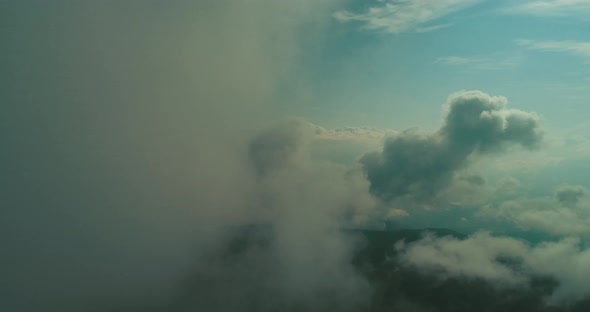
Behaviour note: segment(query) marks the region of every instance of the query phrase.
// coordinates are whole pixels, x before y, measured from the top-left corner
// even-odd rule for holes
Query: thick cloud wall
[[[354,303],[366,285],[347,266],[352,243],[339,235],[342,206],[346,212],[365,204],[356,193],[366,189],[362,176],[346,180],[347,171],[337,166],[321,168],[305,164],[306,134],[300,133],[299,126],[277,126],[269,131],[260,129],[276,118],[272,113],[280,84],[297,79],[299,53],[303,40],[314,41],[313,36],[302,36],[307,26],[321,32],[322,24],[316,16],[329,14],[331,3],[310,1],[284,2],[262,1],[167,1],[101,1],[1,2],[0,35],[7,47],[0,61],[3,111],[0,117],[1,166],[0,226],[4,240],[3,249],[0,311],[109,311],[113,309],[179,311],[187,310],[234,311],[240,306],[259,311],[305,305],[323,307],[335,303]],[[261,223],[272,227],[272,248],[230,263],[222,261],[223,249],[241,225]],[[226,292],[204,294],[198,290],[204,275]],[[272,296],[269,306],[258,306]],[[249,288],[252,296],[239,294]],[[258,278],[265,272],[273,279]]]

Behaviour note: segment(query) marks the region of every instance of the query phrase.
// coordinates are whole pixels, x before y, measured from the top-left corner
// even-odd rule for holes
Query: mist
[[[349,290],[366,287],[347,267],[349,243],[338,235],[339,212],[333,207],[348,202],[347,185],[334,186],[321,181],[308,185],[306,178],[323,175],[307,164],[291,164],[275,169],[273,163],[287,162],[291,151],[262,142],[264,150],[255,154],[265,159],[249,160],[248,150],[258,133],[281,117],[272,112],[279,85],[297,79],[286,74],[296,67],[304,26],[323,27],[314,20],[314,11],[329,9],[330,3],[254,1],[212,1],[163,3],[158,1],[92,2],[55,1],[40,3],[26,1],[1,3],[1,28],[5,52],[2,61],[2,100],[5,108],[1,118],[2,164],[2,214],[0,227],[5,241],[2,260],[2,309],[18,311],[64,310],[69,311],[156,307],[168,304],[185,291],[183,284],[194,271],[207,271],[218,279],[236,269],[249,285],[223,284],[226,294],[243,287],[263,287],[265,283],[246,279],[264,264],[244,261],[244,268],[233,268],[209,259],[231,236],[236,227],[251,224],[271,224],[276,230],[274,248],[263,256],[277,265],[265,268],[277,293],[259,294],[258,298],[242,298],[253,302],[275,294],[279,304],[307,302],[318,296],[310,284],[331,292],[341,287]],[[210,311],[234,311],[238,301],[208,302]],[[340,175],[341,168],[325,168],[331,174]],[[191,294],[200,305],[204,298],[197,292]],[[294,142],[294,149],[305,149],[305,142]],[[287,178],[289,170],[297,170],[299,177]],[[261,166],[268,167],[263,178],[257,170]]]

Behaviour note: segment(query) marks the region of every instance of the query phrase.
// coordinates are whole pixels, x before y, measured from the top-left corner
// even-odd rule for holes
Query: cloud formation
[[[416,0],[401,1],[387,0],[382,5],[369,7],[367,11],[363,13],[356,13],[344,10],[334,13],[334,18],[341,22],[358,22],[362,24],[361,29],[380,31],[387,33],[396,34],[412,31],[423,32],[435,31],[450,26],[449,23],[422,26],[457,11],[478,3],[481,0],[442,0],[438,1]]]
[[[590,295],[590,250],[582,249],[579,240],[570,238],[555,242],[543,243],[535,246],[531,246],[523,241],[508,237],[495,237],[486,232],[479,232],[464,240],[449,237],[437,238],[430,235],[415,243],[398,245],[397,249],[402,253],[401,258],[404,263],[438,275],[443,278],[455,277],[466,278],[477,278],[492,282],[499,286],[526,285],[534,276],[542,276],[554,278],[558,283],[557,287],[548,299],[549,303],[558,304],[567,304],[584,298]]]
[[[539,145],[542,139],[539,119],[535,114],[506,108],[507,100],[503,97],[491,96],[480,91],[468,91],[450,95],[445,106],[444,122],[439,130],[432,134],[420,134],[414,131],[406,131],[388,138],[384,144],[382,151],[365,154],[360,161],[371,184],[370,188],[372,193],[387,201],[406,196],[418,199],[430,199],[449,185],[458,171],[468,165],[470,159],[483,155],[503,152],[508,145],[519,145],[528,149],[533,149]]]

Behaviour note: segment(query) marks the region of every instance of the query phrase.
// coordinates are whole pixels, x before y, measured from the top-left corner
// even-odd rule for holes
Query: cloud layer
[[[527,48],[533,50],[537,50],[547,52],[558,52],[567,53],[588,59],[590,59],[590,42],[570,41],[543,41],[524,39],[519,39],[515,41],[519,45]]]
[[[534,276],[542,276],[554,278],[558,283],[557,287],[548,299],[551,304],[567,304],[590,295],[590,250],[581,249],[579,240],[568,238],[557,242],[543,243],[533,247],[522,241],[508,237],[496,237],[484,232],[479,232],[464,240],[459,240],[451,237],[437,238],[429,236],[418,242],[406,245],[402,244],[397,246],[404,263],[438,275],[443,278],[454,277],[483,279],[494,283],[500,287],[518,285],[525,287]]]

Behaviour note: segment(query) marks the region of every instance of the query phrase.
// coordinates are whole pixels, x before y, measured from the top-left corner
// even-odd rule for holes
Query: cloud
[[[565,185],[567,186],[562,186],[557,189],[556,194],[557,200],[562,204],[566,206],[574,206],[577,204],[581,197],[583,197],[585,193],[585,187],[579,186]]]
[[[311,161],[308,156],[314,126],[299,119],[292,119],[281,122],[276,122],[261,131],[251,139],[249,146],[249,163],[258,176],[257,182],[251,181],[256,190],[248,206],[254,222],[268,226],[268,248],[251,250],[235,264],[227,265],[213,252],[213,258],[199,264],[189,293],[192,298],[188,303],[183,303],[184,308],[195,308],[210,307],[214,310],[234,311],[246,307],[260,311],[289,310],[291,306],[304,306],[309,311],[338,310],[344,306],[360,304],[369,298],[367,281],[352,269],[351,261],[354,243],[340,231],[343,226],[355,226],[357,214],[366,214],[365,210],[375,204],[373,197],[369,194],[367,182],[359,171],[343,166]],[[211,289],[207,281],[214,281],[216,287]]]
[[[563,162],[567,158],[563,156],[543,155],[542,153],[537,155],[537,157],[531,157],[526,159],[520,156],[523,155],[514,155],[517,157],[508,157],[501,159],[495,160],[495,168],[499,170],[513,173],[517,171],[529,171],[538,170],[542,168],[552,166]]]
[[[321,160],[338,163],[351,166],[356,164],[359,157],[369,150],[374,150],[378,148],[386,137],[397,133],[397,131],[388,129],[381,129],[373,127],[368,127],[348,126],[329,129],[310,123],[313,133],[311,140],[311,157],[315,160]]]
[[[420,33],[424,33],[438,30],[443,29],[449,27],[453,25],[452,23],[444,23],[446,24],[432,25],[434,26],[419,27],[415,29],[415,32]]]
[[[297,161],[296,159],[303,157],[301,149],[311,138],[312,129],[307,124],[300,120],[290,120],[290,121],[276,125],[265,130],[258,134],[249,144],[249,158],[256,170],[258,175],[262,176],[289,166],[290,163]]]
[[[487,280],[501,287],[519,285],[526,286],[534,276],[543,276],[553,278],[559,283],[548,299],[551,304],[565,304],[582,299],[590,295],[590,250],[581,249],[579,239],[567,238],[557,242],[542,243],[535,246],[531,246],[523,241],[508,237],[495,237],[486,232],[478,232],[463,241],[450,237],[436,238],[432,236],[428,236],[418,242],[409,244],[400,244],[396,247],[401,253],[402,262],[406,265],[413,266],[444,278],[454,277],[461,278],[474,278]]]
[[[397,131],[388,129],[380,129],[373,127],[360,127],[352,126],[340,127],[332,129],[327,129],[317,125],[313,125],[314,129],[314,139],[319,140],[341,140],[379,142],[387,136],[394,135],[398,133]]]
[[[539,120],[535,114],[506,108],[507,98],[492,96],[476,90],[452,94],[445,105],[444,123],[437,132],[430,134],[421,134],[414,131],[406,131],[388,138],[384,144],[382,151],[365,154],[360,161],[371,184],[371,192],[386,201],[409,196],[415,199],[429,200],[448,186],[459,170],[465,168],[473,158],[483,155],[502,153],[508,145],[519,145],[528,149],[534,149],[540,144],[542,137]]]
[[[392,209],[388,211],[387,216],[387,217],[392,218],[394,218],[405,217],[409,215],[408,212],[402,209]]]
[[[580,186],[567,185],[556,188],[555,197],[528,197],[524,194],[508,199],[500,197],[494,199],[495,203],[486,208],[482,209],[482,215],[495,217],[512,223],[525,230],[538,230],[555,235],[573,235],[586,237],[590,237],[590,202],[584,196],[586,191],[584,187]]]
[[[442,24],[426,26],[421,26],[439,19],[452,13],[478,3],[480,0],[447,0],[435,1],[419,0],[397,1],[385,1],[382,5],[370,7],[365,13],[356,13],[344,10],[334,13],[334,18],[341,22],[358,22],[362,24],[361,29],[380,31],[387,33],[397,34],[411,31],[424,32],[432,31],[444,28],[450,26],[450,24]]]
[[[590,42],[570,41],[541,41],[524,39],[520,39],[515,42],[519,45],[527,48],[533,50],[537,50],[547,52],[561,52],[570,54],[584,58],[590,60]]]
[[[512,284],[519,284],[524,282],[527,277],[498,262],[497,258],[501,255],[509,256],[520,255],[527,245],[523,242],[512,238],[503,237],[501,238],[493,237],[484,232],[479,232],[465,240],[460,240],[450,237],[437,238],[432,236],[427,236],[422,240],[406,246],[402,244],[396,247],[403,252],[402,261],[423,269],[428,269],[448,277],[450,276],[480,278],[497,282]]]
[[[290,79],[297,57],[305,25],[322,32],[313,14],[333,12],[330,1],[227,1],[167,2],[165,7],[155,2],[79,3],[57,0],[40,7],[22,1],[4,5],[6,14],[0,34],[12,48],[2,55],[2,82],[7,91],[0,94],[0,101],[7,104],[0,123],[3,147],[12,152],[0,155],[2,198],[0,226],[4,238],[3,249],[0,311],[144,311],[170,303],[177,310],[235,311],[247,306],[256,311],[285,310],[284,306],[347,304],[364,299],[365,281],[349,269],[350,249],[355,243],[342,237],[338,227],[354,222],[355,212],[374,202],[360,170],[310,161],[306,144],[310,139],[305,126],[297,122],[278,123],[259,132],[261,125],[272,124],[271,108],[280,84]],[[221,252],[236,227],[256,222],[271,226],[275,247],[266,253],[253,248],[248,256],[229,262]],[[208,297],[183,283],[186,279],[205,287]],[[268,272],[275,292],[269,290],[261,272]],[[275,18],[288,12],[289,18]],[[269,298],[270,307],[261,305]]]
[[[559,17],[576,16],[588,14],[590,11],[590,1],[586,0],[535,0],[533,1],[529,1],[508,7],[503,12],[510,14],[523,14],[540,16]]]
[[[461,177],[460,176],[460,180],[463,180],[468,182],[473,185],[480,186],[484,185],[486,182],[484,178],[478,175],[470,175]]]

